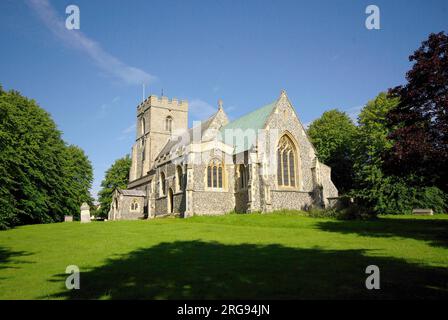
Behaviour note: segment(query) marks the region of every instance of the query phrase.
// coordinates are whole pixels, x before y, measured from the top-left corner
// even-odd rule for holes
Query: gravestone
[[[81,211],[80,215],[81,223],[86,223],[91,222],[90,215],[90,208],[88,204],[84,202],[81,206]]]
[[[67,215],[64,217],[64,221],[67,222],[72,222],[73,220],[73,216]]]
[[[433,215],[433,210],[431,209],[419,209],[415,208],[417,209],[413,209],[412,213],[415,215]]]

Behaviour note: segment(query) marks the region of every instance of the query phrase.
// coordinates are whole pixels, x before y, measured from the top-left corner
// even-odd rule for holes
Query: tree
[[[368,102],[361,111],[358,117],[358,125],[353,151],[353,155],[355,178],[357,188],[368,188],[382,179],[383,175],[382,169],[383,165],[382,155],[392,147],[392,143],[388,138],[391,131],[388,126],[387,121],[388,113],[397,106],[399,99],[390,97],[385,93],[380,93],[375,99]]]
[[[352,193],[357,199],[358,204],[371,214],[400,214],[411,213],[414,207],[432,208],[436,212],[444,212],[446,205],[446,197],[439,189],[432,187],[416,186],[414,176],[400,176],[384,172],[384,156],[393,146],[393,142],[389,138],[392,129],[388,127],[388,114],[399,105],[399,98],[390,96],[385,93],[381,93],[373,100],[368,102],[361,112],[358,118],[359,125],[356,136],[356,141],[353,153],[355,178],[354,189]]]
[[[92,170],[89,161],[79,164],[80,157],[74,157],[74,148],[66,146],[56,125],[47,112],[38,106],[36,102],[25,97],[14,91],[7,92],[0,88],[0,230],[22,224],[55,222],[62,221],[65,214],[73,214],[79,211],[79,204],[75,207],[76,200],[89,198],[90,181],[89,174]],[[80,149],[75,152],[80,155]]]
[[[66,184],[65,188],[66,192],[65,196],[67,212],[71,213],[75,216],[79,216],[79,211],[80,205],[84,202],[88,203],[93,208],[93,199],[90,194],[89,190],[91,187],[93,179],[93,171],[91,163],[82,149],[77,146],[70,145],[65,148],[64,156],[65,160],[64,164],[65,180]]]
[[[308,133],[317,151],[319,160],[328,165],[332,168],[332,180],[341,192],[345,192],[351,189],[353,181],[353,162],[351,156],[353,144],[353,140],[356,132],[356,127],[351,119],[346,113],[333,109],[324,113],[320,118],[312,122],[308,129]]]
[[[129,175],[131,164],[131,160],[128,154],[126,156],[115,161],[112,165],[106,172],[104,180],[100,183],[102,188],[99,192],[99,199],[100,207],[98,215],[106,217],[110,209],[110,205],[112,200],[112,195],[115,189],[125,189],[129,181]]]
[[[47,112],[40,108],[35,102],[24,97],[14,91],[7,92],[3,91],[0,96],[0,167],[2,171],[1,177],[2,199],[3,206],[2,211],[2,227],[10,227],[16,224],[53,222],[63,215],[62,194],[60,187],[63,183],[63,171],[62,166],[64,145],[59,131]]]
[[[385,176],[382,168],[383,164],[382,154],[392,147],[392,143],[388,138],[390,131],[387,125],[387,116],[390,111],[398,105],[398,98],[391,98],[385,93],[380,93],[377,97],[366,104],[361,111],[358,117],[358,125],[353,151],[354,189],[351,193],[359,199],[362,206],[375,213],[385,213],[385,199],[388,204],[393,206],[392,210],[396,210],[398,206],[394,205],[390,198],[390,194],[402,194],[402,192],[397,192],[396,189],[403,190],[402,182]]]
[[[428,39],[422,43],[421,47],[410,56],[408,60],[415,62],[412,69],[406,74],[407,84],[403,86],[398,86],[390,90],[390,94],[400,98],[398,106],[389,112],[389,127],[392,131],[389,137],[393,142],[392,148],[385,156],[385,167],[389,173],[401,176],[408,176],[412,175],[418,178],[416,182],[420,181],[422,185],[437,186],[446,192],[448,191],[448,170],[446,164],[448,160],[448,35],[442,32],[436,34],[430,34]]]

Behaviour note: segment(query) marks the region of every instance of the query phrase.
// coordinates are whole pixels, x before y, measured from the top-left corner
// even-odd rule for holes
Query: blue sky
[[[223,98],[224,108],[231,118],[235,118],[276,99],[282,89],[286,89],[302,121],[308,123],[330,108],[339,108],[353,115],[368,101],[387,88],[404,83],[406,71],[410,68],[408,57],[431,32],[448,31],[448,1],[375,1],[337,1],[197,0],[162,1],[82,0],[61,1],[39,0],[0,0],[0,32],[2,43],[0,54],[0,82],[5,89],[15,89],[34,99],[53,116],[66,141],[83,147],[92,162],[95,174],[93,193],[97,192],[105,170],[118,158],[128,153],[135,138],[135,110],[142,97],[141,81],[148,82],[146,93],[160,95],[162,88],[166,96],[190,100],[190,121],[203,119],[216,109],[217,99]],[[65,9],[70,4],[78,5],[81,13],[81,31],[69,31],[63,28],[66,16]],[[381,30],[366,30],[365,25],[365,9],[370,3],[380,7]]]

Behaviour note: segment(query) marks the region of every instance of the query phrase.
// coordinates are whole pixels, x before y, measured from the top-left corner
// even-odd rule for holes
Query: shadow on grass
[[[20,268],[16,265],[19,264],[30,263],[34,263],[30,261],[24,261],[16,258],[19,258],[17,257],[27,256],[31,255],[31,253],[23,251],[13,251],[9,249],[4,247],[0,247],[0,270],[5,269],[16,269]],[[0,281],[1,280],[5,279],[5,277],[0,277]]]
[[[18,268],[14,266],[9,265],[11,264],[26,263],[33,263],[29,261],[24,261],[16,259],[17,257],[28,256],[32,254],[24,251],[13,251],[4,247],[0,247],[0,269],[13,268]]]
[[[341,233],[346,234],[357,234],[362,236],[375,237],[400,237],[426,241],[433,246],[448,247],[448,220],[431,220],[409,219],[393,219],[381,218],[373,221],[327,221],[317,223],[318,228],[324,231]]]
[[[171,243],[161,243],[155,246],[134,251],[124,256],[110,259],[103,265],[88,271],[81,270],[79,290],[66,290],[64,285],[67,274],[55,275],[50,281],[60,282],[62,290],[50,298],[81,299],[225,299],[316,299],[337,298],[341,299],[422,298],[448,298],[447,269],[410,264],[403,260],[379,257],[368,257],[363,250],[346,250],[330,251],[317,248],[309,249],[299,249],[273,245],[262,246],[249,244],[227,245],[215,242],[191,241],[178,241]],[[381,272],[381,290],[368,291],[365,287],[365,268],[372,264],[379,265]]]

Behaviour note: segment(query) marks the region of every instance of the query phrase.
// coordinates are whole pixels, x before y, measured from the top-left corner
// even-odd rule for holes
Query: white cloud
[[[28,4],[43,22],[50,31],[61,40],[64,44],[77,50],[85,54],[101,69],[111,75],[123,81],[127,84],[135,85],[136,84],[149,83],[155,80],[155,77],[140,69],[127,65],[103,49],[100,44],[88,37],[79,30],[70,30],[66,29],[64,21],[59,17],[54,9],[51,5],[48,0],[27,0]],[[81,19],[81,27],[82,25],[82,17]]]

